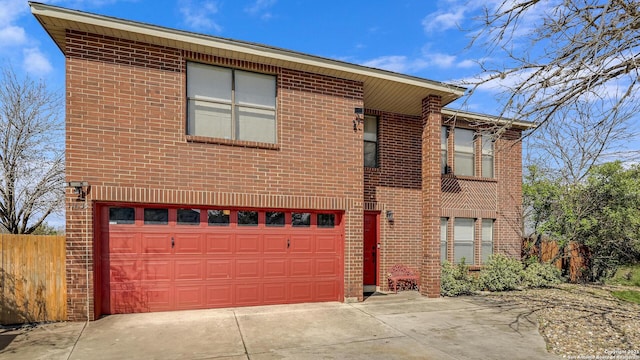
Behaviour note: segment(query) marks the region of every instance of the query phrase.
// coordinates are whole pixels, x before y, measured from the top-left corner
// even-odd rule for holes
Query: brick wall
[[[353,131],[353,108],[363,107],[361,83],[269,66],[181,51],[174,49],[68,30],[66,47],[67,61],[67,180],[82,180],[91,183],[86,209],[75,201],[75,194],[67,196],[67,263],[69,320],[85,320],[89,301],[89,318],[93,318],[93,226],[92,206],[105,201],[135,201],[152,203],[217,205],[223,203],[254,207],[297,207],[309,209],[338,209],[345,212],[345,283],[344,296],[350,298],[362,298],[362,242],[363,184],[362,133]],[[186,111],[185,69],[187,60],[277,74],[278,78],[278,145],[272,146],[237,141],[213,142],[185,135]],[[87,262],[89,266],[88,298],[87,293]]]

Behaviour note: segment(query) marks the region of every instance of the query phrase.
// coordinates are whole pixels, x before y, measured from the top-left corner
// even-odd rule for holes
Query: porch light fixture
[[[354,132],[358,131],[358,125],[362,123],[364,120],[364,109],[362,108],[354,108],[355,119],[353,121],[353,126]]]
[[[391,210],[387,210],[386,213],[386,218],[388,222],[393,223],[394,221],[394,212]]]
[[[83,200],[84,200],[87,194],[87,191],[89,184],[87,181],[71,181],[67,183],[68,187],[70,187],[74,189],[74,193],[78,195],[78,199]]]

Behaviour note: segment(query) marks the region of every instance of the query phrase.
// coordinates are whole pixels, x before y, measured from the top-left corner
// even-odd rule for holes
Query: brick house
[[[102,314],[326,301],[362,301],[364,291],[387,290],[386,271],[399,262],[420,271],[423,296],[439,297],[441,260],[458,261],[463,257],[477,269],[492,252],[519,256],[521,188],[521,134],[530,124],[510,121],[508,130],[497,138],[492,132],[500,118],[442,108],[463,95],[466,89],[438,82],[261,45],[203,35],[30,2],[32,12],[66,57],[66,161],[68,186],[66,204],[68,314],[70,320],[94,319]]]

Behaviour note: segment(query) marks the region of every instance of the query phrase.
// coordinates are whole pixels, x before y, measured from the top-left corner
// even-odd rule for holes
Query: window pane
[[[228,210],[208,210],[208,223],[209,225],[220,226],[228,226],[229,224],[229,217],[230,211]]]
[[[237,213],[238,221],[238,225],[243,226],[257,226],[258,224],[258,212],[254,211],[238,211]]]
[[[235,89],[235,100],[236,104],[245,105],[257,105],[275,108],[276,102],[276,77],[272,75],[262,74],[236,70],[235,75],[235,80],[236,84]]]
[[[441,174],[445,174],[449,173],[447,164],[448,162],[447,156],[448,152],[447,139],[447,128],[442,126],[441,131]]]
[[[377,143],[373,142],[365,141],[364,144],[364,166],[367,167],[377,167]]]
[[[454,259],[456,263],[459,263],[464,256],[466,264],[474,264],[474,228],[475,220],[466,218],[456,218],[454,221]]]
[[[455,174],[463,176],[474,176],[474,163],[473,154],[455,153]]]
[[[231,105],[215,103],[197,100],[188,100],[189,111],[187,133],[191,135],[213,137],[218,138],[231,139]]]
[[[310,225],[310,213],[292,213],[292,225],[295,227],[309,227]]]
[[[285,224],[285,216],[284,212],[266,212],[266,225],[269,226],[284,226]]]
[[[440,248],[441,256],[441,263],[447,261],[447,229],[448,219],[446,218],[441,218],[441,227],[440,231],[441,235],[441,244]]]
[[[164,225],[168,224],[168,209],[166,209],[144,208],[144,224],[157,225]]]
[[[455,174],[465,176],[474,176],[474,131],[466,129],[454,128],[454,149],[455,147],[454,162]]]
[[[135,209],[127,207],[110,207],[109,210],[109,224],[135,224]]]
[[[244,107],[236,107],[237,127],[237,139],[241,140],[268,143],[276,143],[276,129],[275,110],[269,110],[259,109]]]
[[[494,168],[493,155],[483,155],[482,158],[482,176],[486,178],[493,178],[494,176]]]
[[[231,102],[232,76],[232,70],[203,64],[187,62],[187,97],[192,98],[197,97],[227,102]]]
[[[487,262],[489,258],[493,253],[493,229],[494,219],[482,219],[482,243],[481,249],[482,261],[483,263]]]
[[[200,209],[177,209],[177,223],[180,225],[199,225],[200,221]]]
[[[335,225],[335,214],[317,214],[317,225],[318,227],[327,228],[333,228]]]
[[[373,116],[366,115],[365,117],[364,124],[364,140],[369,141],[377,142],[377,117]]]

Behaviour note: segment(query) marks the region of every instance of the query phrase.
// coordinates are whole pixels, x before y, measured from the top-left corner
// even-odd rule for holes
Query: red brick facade
[[[354,108],[366,107],[363,83],[281,67],[236,60],[76,31],[67,30],[65,47],[67,79],[66,128],[67,181],[87,181],[90,185],[86,201],[81,201],[69,190],[67,196],[67,261],[68,311],[70,320],[95,319],[95,288],[102,282],[101,275],[93,272],[96,253],[94,238],[98,224],[94,221],[97,204],[118,202],[181,205],[209,205],[260,208],[337,210],[344,213],[344,296],[346,300],[363,298],[362,263],[363,214],[365,210],[395,212],[393,223],[380,216],[380,246],[379,285],[386,290],[386,269],[397,263],[404,263],[421,271],[424,296],[440,296],[440,217],[496,218],[495,250],[517,256],[521,176],[521,150],[517,132],[511,132],[499,140],[496,147],[496,180],[456,179],[440,175],[441,98],[433,96],[423,99],[421,116],[412,116],[367,109],[367,113],[379,117],[379,169],[363,168],[363,133],[353,129]],[[277,144],[262,144],[243,141],[217,140],[186,135],[186,61],[193,61],[277,75]],[[463,191],[454,194],[441,191],[454,180]]]

